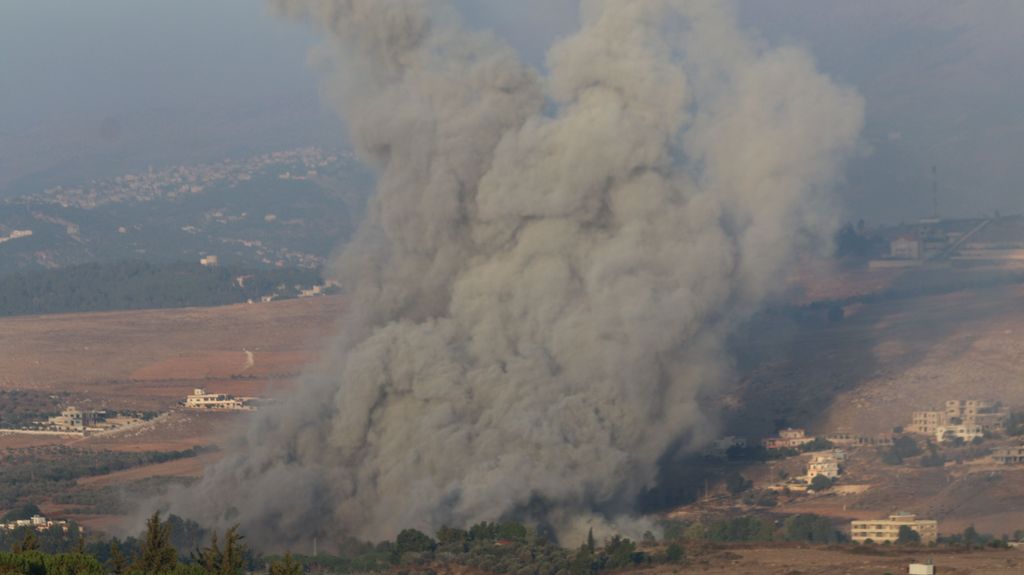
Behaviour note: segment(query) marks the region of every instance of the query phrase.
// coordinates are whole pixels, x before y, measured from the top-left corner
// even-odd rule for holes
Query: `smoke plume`
[[[583,0],[580,30],[551,49],[545,75],[528,68],[493,35],[467,30],[449,5],[433,0],[276,0],[275,5],[290,16],[313,20],[332,40],[319,56],[328,94],[348,123],[353,144],[378,174],[378,188],[361,231],[333,264],[351,300],[343,331],[286,402],[257,414],[240,443],[171,509],[212,524],[240,523],[257,542],[282,545],[317,534],[389,539],[405,526],[427,530],[519,515],[546,521],[565,534],[598,516],[613,522],[627,517],[638,494],[655,483],[659,458],[672,448],[698,445],[714,432],[713,415],[702,412],[699,400],[728,379],[724,337],[770,294],[797,249],[825,243],[834,223],[828,189],[857,138],[863,119],[863,100],[817,72],[810,57],[799,49],[762,49],[738,31],[731,8],[720,0]]]

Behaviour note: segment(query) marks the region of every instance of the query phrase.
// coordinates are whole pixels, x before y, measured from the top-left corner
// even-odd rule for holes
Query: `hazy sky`
[[[306,67],[306,52],[318,40],[301,26],[273,18],[260,0],[0,0],[0,191],[29,191],[41,185],[180,161],[215,160],[223,156],[307,144],[343,145],[341,126],[318,104],[316,76]],[[741,23],[771,43],[796,43],[813,51],[823,71],[858,88],[868,101],[865,157],[852,165],[842,193],[851,217],[898,220],[931,214],[931,166],[938,167],[941,214],[972,215],[984,212],[1024,212],[1024,190],[1020,188],[1024,150],[1024,33],[1024,2],[1017,0],[740,0]],[[532,63],[541,64],[547,46],[576,25],[576,3],[572,0],[456,0],[471,21],[509,39]]]

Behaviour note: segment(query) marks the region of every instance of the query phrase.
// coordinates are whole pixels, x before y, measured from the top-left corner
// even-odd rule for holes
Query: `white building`
[[[810,481],[816,476],[821,475],[830,479],[836,479],[841,473],[840,461],[834,453],[828,453],[830,454],[818,455],[813,456],[808,465],[807,480]],[[843,454],[844,459],[846,454]]]
[[[95,423],[97,416],[94,412],[84,412],[76,407],[71,406],[64,409],[59,416],[51,417],[47,421],[47,425],[60,431],[83,431]]]
[[[230,395],[222,394],[207,393],[205,389],[197,388],[187,397],[184,404],[186,408],[194,409],[213,410],[249,410],[253,409],[249,404],[252,398],[236,398]]]
[[[66,520],[50,520],[43,516],[39,515],[35,515],[28,519],[22,519],[0,524],[0,530],[11,531],[23,528],[30,528],[40,532],[55,527],[62,527],[65,533],[68,531],[69,526]]]
[[[921,258],[922,250],[921,241],[915,237],[907,236],[894,239],[890,244],[890,257],[897,259],[916,260]]]
[[[940,443],[953,440],[957,438],[961,439],[967,443],[975,439],[984,437],[984,429],[979,425],[948,425],[937,427],[935,433],[936,441]]]
[[[918,520],[914,514],[904,513],[894,513],[888,519],[860,520],[851,522],[851,539],[858,543],[864,543],[869,540],[879,544],[884,543],[894,543],[898,541],[900,528],[905,526],[918,533],[922,544],[933,543],[937,541],[938,533],[938,523],[934,520]]]

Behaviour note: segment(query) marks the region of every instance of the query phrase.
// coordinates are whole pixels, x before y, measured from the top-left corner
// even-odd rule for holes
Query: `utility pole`
[[[933,214],[933,219],[939,220],[939,205],[938,190],[937,171],[937,167],[933,165],[932,168],[932,192]]]

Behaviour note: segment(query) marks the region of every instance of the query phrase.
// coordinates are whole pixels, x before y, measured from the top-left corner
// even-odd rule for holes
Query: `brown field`
[[[318,342],[333,331],[344,306],[340,297],[322,297],[263,304],[220,307],[0,318],[0,347],[5,353],[0,356],[0,387],[71,391],[103,396],[108,389],[120,394],[125,391],[124,385],[145,381],[193,383],[239,377],[269,378],[294,375],[319,349]],[[246,349],[254,353],[254,367],[246,369]]]
[[[1005,286],[858,306],[841,323],[801,322],[779,316],[760,320],[740,347],[740,386],[730,400],[737,434],[760,436],[773,432],[775,420],[782,418],[820,433],[843,431],[871,434],[890,432],[893,427],[908,424],[912,411],[938,408],[946,399],[979,398],[999,400],[1010,407],[1024,407],[1024,286]]]
[[[345,306],[340,297],[322,297],[262,304],[176,310],[157,310],[21,317],[0,319],[0,384],[0,388],[75,393],[77,406],[87,409],[128,409],[164,411],[172,408],[196,387],[239,396],[271,397],[287,389],[305,364],[314,360],[324,338],[332,334]],[[240,419],[241,414],[198,414],[176,409],[171,415],[136,429],[86,438],[0,434],[0,448],[21,447],[62,443],[106,449],[151,450],[183,449],[216,441],[230,422]],[[253,353],[250,367],[246,351]]]
[[[77,481],[77,485],[84,487],[101,487],[126,483],[152,477],[201,477],[204,467],[220,459],[220,454],[216,452],[211,452],[196,457],[171,461],[163,463],[139,467],[116,472],[111,474],[84,478]]]
[[[840,573],[846,575],[880,575],[884,573],[906,573],[910,562],[933,560],[942,575],[1016,575],[1024,571],[1024,552],[1018,550],[1002,551],[983,551],[968,553],[953,553],[926,549],[916,550],[889,551],[879,555],[851,553],[849,548],[833,549],[814,547],[777,546],[748,548],[732,547],[716,552],[709,552],[693,558],[689,565],[679,567],[663,566],[643,572],[653,574],[686,573],[779,575],[822,575]]]
[[[54,315],[0,319],[0,389],[38,390],[46,393],[71,392],[66,401],[85,409],[128,409],[165,412],[157,419],[125,429],[83,437],[0,434],[0,449],[62,445],[88,449],[126,451],[174,451],[219,444],[232,428],[245,422],[245,413],[188,411],[176,405],[196,387],[239,396],[271,397],[287,390],[306,364],[315,360],[324,339],[337,329],[336,321],[345,311],[340,297],[322,297],[260,304],[207,308]],[[223,452],[213,451],[200,456],[130,469],[107,475],[80,479],[78,487],[86,490],[127,484],[154,476],[197,477],[207,465],[220,458]],[[43,500],[40,506],[48,513],[76,520],[94,530],[115,527],[121,518],[115,516],[68,515],[62,507]]]

